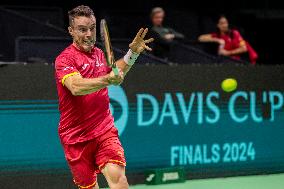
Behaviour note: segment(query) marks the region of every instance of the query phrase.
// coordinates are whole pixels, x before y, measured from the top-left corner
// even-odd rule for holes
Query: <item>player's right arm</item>
[[[74,96],[83,95],[89,94],[96,91],[106,87],[110,84],[108,79],[107,77],[109,76],[105,76],[97,78],[90,79],[84,78],[79,74],[76,74],[65,79],[63,85],[69,89],[69,90]]]
[[[109,85],[118,85],[122,82],[124,77],[122,71],[119,71],[119,75],[115,75],[112,71],[106,75],[95,78],[84,78],[82,77],[74,64],[74,61],[71,56],[65,55],[61,56],[59,56],[56,60],[55,64],[56,76],[60,84],[61,84],[69,90],[72,94],[76,96],[81,95],[86,95],[97,91],[108,86]]]
[[[74,96],[85,95],[95,92],[108,86],[109,85],[117,85],[123,82],[123,73],[120,71],[119,75],[115,75],[112,71],[107,75],[96,78],[83,78],[80,74],[76,74],[66,78],[62,83],[63,85],[69,89],[69,90]]]

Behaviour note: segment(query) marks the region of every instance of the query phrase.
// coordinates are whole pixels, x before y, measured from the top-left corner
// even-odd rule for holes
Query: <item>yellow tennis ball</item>
[[[232,78],[227,78],[229,79],[225,79],[222,83],[221,86],[224,91],[226,92],[230,92],[234,91],[237,87],[237,82],[236,80]]]

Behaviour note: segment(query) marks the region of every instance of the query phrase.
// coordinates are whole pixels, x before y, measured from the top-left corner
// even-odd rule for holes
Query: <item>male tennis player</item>
[[[152,50],[146,45],[154,39],[143,40],[148,30],[141,28],[134,39],[129,45],[130,49],[124,57],[116,62],[120,74],[115,75],[107,65],[103,52],[95,46],[96,38],[96,19],[92,10],[87,6],[81,5],[68,12],[69,16],[69,32],[73,39],[73,43],[68,47],[57,57],[55,62],[56,76],[56,81],[59,99],[60,120],[59,127],[59,134],[64,150],[65,156],[71,170],[75,184],[82,189],[98,189],[97,178],[97,173],[103,173],[111,189],[128,189],[128,183],[125,174],[125,168],[126,164],[123,149],[119,139],[117,130],[114,126],[114,120],[109,108],[109,99],[107,86],[121,84],[126,73],[128,72],[140,53],[144,50]]]

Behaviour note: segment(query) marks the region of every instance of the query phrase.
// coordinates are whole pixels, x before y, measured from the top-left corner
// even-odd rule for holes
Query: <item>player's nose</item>
[[[88,28],[86,35],[86,37],[90,37],[92,34],[91,30],[89,29]]]

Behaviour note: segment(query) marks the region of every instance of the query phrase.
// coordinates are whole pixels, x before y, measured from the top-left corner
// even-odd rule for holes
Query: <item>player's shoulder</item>
[[[73,45],[70,45],[62,51],[56,58],[55,60],[55,64],[57,64],[63,61],[71,61],[75,55],[76,54],[76,50],[75,52]]]
[[[70,45],[63,50],[57,57],[57,58],[61,58],[60,57],[72,54],[76,53],[75,52],[73,45],[72,44]]]

